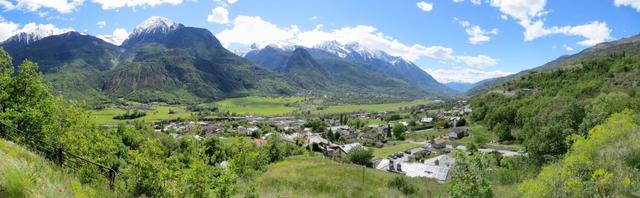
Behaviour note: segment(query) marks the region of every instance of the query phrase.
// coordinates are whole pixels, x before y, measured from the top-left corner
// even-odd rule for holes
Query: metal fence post
[[[57,150],[56,152],[57,162],[60,167],[63,167],[64,163],[64,151],[62,146],[58,146],[56,150]]]
[[[109,182],[109,186],[111,190],[114,190],[115,188],[115,183],[116,171],[113,169],[108,169],[109,171],[108,176]]]

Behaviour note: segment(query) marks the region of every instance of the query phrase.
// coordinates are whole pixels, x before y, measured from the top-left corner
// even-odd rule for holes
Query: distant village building
[[[469,130],[466,128],[458,127],[454,127],[448,134],[448,138],[451,140],[455,140],[460,139],[464,137],[469,135]]]

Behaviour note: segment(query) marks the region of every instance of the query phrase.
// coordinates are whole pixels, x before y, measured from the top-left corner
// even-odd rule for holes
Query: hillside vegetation
[[[6,140],[0,139],[0,168],[0,197],[97,197],[115,197],[108,189],[104,189],[105,186],[99,187],[95,187],[90,185],[82,184],[79,179],[69,175],[63,170],[49,162],[37,154],[31,152],[20,146]]]
[[[343,164],[330,160],[322,159],[318,157],[295,156],[284,161],[270,165],[268,171],[256,179],[258,190],[263,197],[373,197],[400,197],[405,196],[399,191],[386,186],[387,182],[398,176],[392,173],[366,168],[364,180],[364,187],[362,184],[363,174],[361,166],[350,164]],[[406,179],[420,190],[415,194],[419,197],[438,197],[446,195],[446,185],[437,182],[433,180],[413,178]]]

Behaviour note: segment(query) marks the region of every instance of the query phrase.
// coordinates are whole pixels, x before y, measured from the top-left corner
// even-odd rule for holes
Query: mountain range
[[[380,50],[367,48],[355,43],[342,44],[336,41],[329,41],[309,48],[298,46],[268,45],[261,48],[254,44],[251,50],[244,53],[244,57],[253,62],[266,68],[277,72],[289,65],[289,62],[297,50],[303,49],[309,53],[309,58],[322,63],[319,67],[322,67],[327,71],[329,76],[336,75],[342,75],[340,79],[354,78],[339,84],[346,85],[352,83],[356,83],[356,88],[360,87],[364,84],[390,87],[398,90],[397,82],[406,84],[407,88],[413,88],[432,96],[450,96],[456,94],[456,91],[438,82],[426,72],[413,63],[400,57],[392,56],[385,52]]]
[[[185,26],[163,17],[152,17],[140,23],[121,45],[117,46],[93,36],[73,31],[53,32],[39,31],[16,34],[0,44],[14,59],[14,66],[25,59],[36,62],[47,80],[52,82],[54,91],[72,99],[103,101],[107,102],[119,98],[144,102],[155,101],[185,103],[219,100],[225,98],[252,95],[345,95],[364,97],[403,98],[437,97],[454,95],[455,91],[438,82],[416,65],[399,57],[393,57],[382,51],[364,48],[355,43],[344,45],[332,41],[310,48],[296,46],[255,48],[241,57],[224,48],[214,35],[206,29]]]

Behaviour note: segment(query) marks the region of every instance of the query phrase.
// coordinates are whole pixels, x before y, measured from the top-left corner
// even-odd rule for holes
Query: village
[[[400,120],[390,121],[384,119],[398,115],[389,113],[356,113],[304,119],[291,116],[264,117],[260,116],[241,116],[207,119],[197,121],[185,120],[162,121],[154,124],[155,131],[164,132],[178,139],[186,135],[192,135],[198,141],[210,136],[218,136],[222,138],[235,137],[247,137],[252,139],[252,143],[258,146],[264,145],[271,139],[275,137],[320,153],[326,158],[339,160],[346,157],[353,148],[364,147],[368,149],[376,149],[394,145],[400,142],[410,142],[416,146],[412,148],[395,152],[389,155],[374,159],[372,168],[413,177],[420,177],[433,179],[439,182],[446,182],[449,176],[449,172],[457,160],[449,155],[454,149],[467,150],[465,145],[456,145],[449,143],[475,134],[465,126],[464,116],[472,112],[467,101],[456,101],[453,107],[446,111],[440,111],[430,116],[422,116],[414,121]],[[422,128],[428,131],[441,126],[448,133],[419,141],[406,140],[402,141],[395,137],[392,131],[398,125],[406,135],[411,133],[411,125],[419,125],[412,128]],[[488,153],[497,152],[506,157],[523,155],[519,152],[486,148],[481,148],[477,151]],[[381,120],[381,124],[366,124],[361,120]],[[425,112],[425,109],[416,109],[417,112]],[[345,120],[355,120],[356,124]]]

